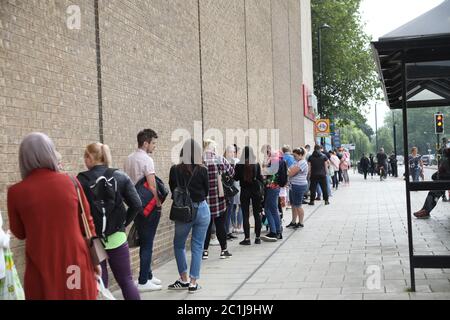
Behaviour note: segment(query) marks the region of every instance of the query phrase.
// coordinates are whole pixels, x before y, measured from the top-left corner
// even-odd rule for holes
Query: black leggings
[[[334,188],[338,189],[339,181],[339,173],[340,172],[336,171],[335,170],[334,175],[332,178],[333,184],[333,188]]]
[[[243,217],[243,225],[244,229],[245,239],[250,239],[250,225],[249,221],[250,215],[250,201],[252,202],[254,221],[255,219],[255,233],[257,238],[261,237],[260,236],[262,224],[261,219],[261,208],[262,198],[250,189],[248,188],[241,188],[241,193],[240,198]]]
[[[320,184],[322,191],[324,200],[327,201],[329,200],[328,195],[327,183],[326,182],[327,177],[325,176],[311,176],[311,180],[310,189],[311,195],[310,202],[314,202],[316,195],[317,184]]]
[[[227,242],[225,228],[225,211],[218,216],[211,216],[211,220],[206,236],[204,246],[204,250],[208,250],[210,242],[212,225],[214,222],[216,230],[216,235],[221,247],[222,251],[226,250],[227,248]]]

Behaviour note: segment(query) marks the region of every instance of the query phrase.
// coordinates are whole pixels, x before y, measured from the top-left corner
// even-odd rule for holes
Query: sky
[[[372,40],[378,40],[378,38],[401,26],[442,3],[445,0],[363,0],[360,9],[362,20],[365,24],[364,29],[367,34],[372,37]],[[378,128],[382,127],[384,120],[384,116],[389,109],[384,101],[377,104],[378,122]],[[369,125],[375,130],[375,100],[366,108],[371,110],[367,115]]]

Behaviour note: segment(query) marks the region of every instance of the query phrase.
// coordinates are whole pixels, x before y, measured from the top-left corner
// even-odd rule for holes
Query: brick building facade
[[[160,136],[154,157],[158,175],[166,181],[171,164],[172,132],[179,127],[193,132],[194,121],[200,121],[204,129],[213,128],[221,129],[276,128],[280,130],[280,143],[297,146],[313,142],[313,122],[303,116],[302,84],[313,89],[310,0],[154,0],[144,1],[110,0],[54,0],[44,1],[2,0],[0,4],[0,164],[0,208],[7,227],[6,200],[7,187],[20,179],[17,157],[20,140],[31,131],[43,131],[51,137],[62,155],[65,170],[73,174],[83,170],[83,153],[85,145],[103,139],[112,149],[114,166],[121,168],[125,157],[136,148],[136,134],[140,130],[151,126]],[[155,244],[155,264],[172,257],[173,226],[168,217],[168,204],[165,205]],[[22,276],[24,263],[23,242],[13,241],[16,264]],[[133,268],[138,269],[137,251],[133,251]],[[68,26],[79,18],[79,28]]]

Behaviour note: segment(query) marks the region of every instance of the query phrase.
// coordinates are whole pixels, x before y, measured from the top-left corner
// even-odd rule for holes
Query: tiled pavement
[[[203,262],[200,282],[202,290],[193,295],[183,292],[168,291],[166,286],[178,278],[175,259],[153,271],[163,282],[163,291],[144,293],[142,299],[174,299],[178,300],[205,299],[221,300],[228,299],[262,300],[267,299],[365,299],[450,299],[450,269],[416,269],[417,293],[407,292],[410,285],[404,183],[401,179],[390,178],[382,183],[376,178],[364,181],[360,175],[351,175],[351,187],[342,187],[332,196],[330,207],[318,202],[315,207],[305,206],[306,220],[304,229],[294,231],[285,229],[283,241],[241,247],[236,240],[228,244],[233,256],[230,260],[219,260],[219,247],[210,247],[210,259]],[[450,225],[449,204],[440,202],[429,220],[413,221],[415,248],[418,254],[450,254]],[[415,192],[412,196],[413,210],[420,207],[426,194]],[[284,220],[284,226],[289,222],[289,210]],[[381,275],[377,283],[377,274]]]

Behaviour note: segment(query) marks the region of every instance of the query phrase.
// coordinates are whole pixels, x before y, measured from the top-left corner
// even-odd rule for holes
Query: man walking
[[[363,154],[361,160],[360,158],[360,162],[361,170],[362,170],[364,175],[364,179],[367,180],[367,175],[369,170],[370,162],[370,161],[364,153]]]
[[[125,163],[124,170],[130,177],[134,184],[145,177],[155,198],[157,199],[157,207],[147,218],[143,215],[138,215],[135,220],[140,243],[140,269],[138,283],[138,288],[141,292],[159,290],[162,288],[160,280],[153,276],[151,268],[154,238],[155,237],[161,214],[161,204],[157,195],[156,184],[156,173],[153,159],[150,156],[156,148],[156,143],[158,136],[154,130],[150,129],[145,129],[137,134],[138,149],[127,157]]]
[[[327,173],[329,165],[329,161],[327,157],[321,152],[321,145],[315,145],[313,154],[308,158],[310,181],[311,181],[310,188],[311,195],[309,205],[314,205],[314,201],[316,194],[317,184],[320,184],[325,202],[325,206],[329,204],[329,197],[326,179],[327,179]]]
[[[397,162],[398,162],[395,154],[393,153],[392,153],[389,158],[389,161],[391,166],[392,172],[392,176],[394,177],[398,177],[398,169]]]

